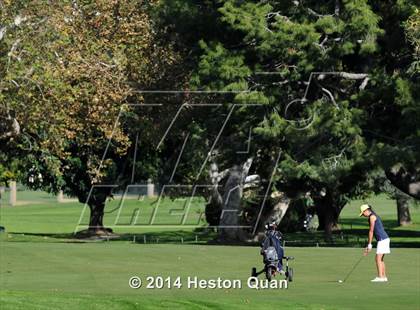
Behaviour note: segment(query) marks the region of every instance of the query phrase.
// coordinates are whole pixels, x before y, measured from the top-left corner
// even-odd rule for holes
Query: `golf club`
[[[344,283],[349,277],[360,263],[363,259],[366,256],[362,255],[364,256],[361,256],[348,273],[343,280],[338,280],[339,283]]]

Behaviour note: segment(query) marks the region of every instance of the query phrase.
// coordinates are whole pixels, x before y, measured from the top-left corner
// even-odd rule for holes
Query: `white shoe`
[[[372,280],[370,281],[373,282],[386,282],[389,280],[385,277],[383,278],[379,277],[377,277]]]

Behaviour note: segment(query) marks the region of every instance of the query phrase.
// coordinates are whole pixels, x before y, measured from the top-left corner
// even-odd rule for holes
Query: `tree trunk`
[[[291,202],[289,198],[284,193],[280,192],[275,192],[274,194],[275,198],[274,205],[270,211],[265,214],[262,214],[259,220],[257,232],[261,232],[265,230],[265,225],[268,222],[276,222],[281,228],[281,222],[288,210]]]
[[[274,206],[272,211],[270,215],[270,219],[271,219],[277,223],[278,226],[280,224],[288,209],[290,205],[290,198],[289,200],[286,196],[282,196],[284,197]]]
[[[105,230],[105,229],[103,225],[103,219],[104,213],[105,203],[98,203],[96,204],[89,204],[90,212],[89,230],[93,232],[93,231],[96,232]]]
[[[399,165],[395,165],[395,166],[385,172],[388,179],[394,186],[406,194],[416,199],[420,199],[420,172],[413,169],[410,171],[406,170],[403,166]]]
[[[222,199],[223,203],[219,226],[218,230],[219,234],[218,239],[223,242],[226,241],[230,242],[243,241],[245,238],[245,234],[241,227],[241,221],[240,217],[242,209],[241,201],[242,202],[243,191],[248,174],[254,158],[249,158],[242,166],[235,166],[229,169],[229,176],[224,187],[223,195]]]
[[[89,198],[87,202],[90,209],[89,227],[87,231],[81,234],[82,235],[86,234],[89,235],[102,235],[112,233],[112,229],[104,227],[103,223],[104,213],[105,206],[107,198],[111,195],[111,188],[105,187],[97,187],[93,192]]]
[[[211,226],[216,225],[218,230],[218,241],[225,242],[233,242],[245,240],[245,234],[241,226],[242,199],[245,186],[251,187],[259,185],[260,179],[258,175],[248,176],[249,170],[253,162],[253,158],[249,158],[240,166],[236,165],[229,169],[223,171],[219,173],[217,164],[213,162],[210,168],[210,179],[213,186],[210,195],[210,199],[206,206],[205,214],[208,222]],[[219,191],[219,181],[227,179],[221,191]]]
[[[219,228],[219,239],[222,241],[238,241],[242,239],[242,234],[241,229],[237,226],[240,226],[239,221],[239,215],[241,207],[242,194],[241,179],[241,172],[239,167],[235,167],[230,171],[228,179],[225,186],[223,198],[223,204],[222,211],[220,219]]]
[[[0,111],[0,118],[1,122],[0,129],[0,140],[7,139],[9,139],[15,136],[18,136],[21,132],[20,124],[18,122],[16,118],[12,117],[9,113],[9,111],[7,111],[5,116],[2,112],[4,111]]]
[[[209,225],[214,227],[219,225],[221,212],[222,212],[223,199],[219,191],[219,182],[228,174],[228,170],[222,171],[224,172],[219,173],[217,163],[212,163],[210,167],[210,172],[209,174],[212,185],[212,187],[208,203],[206,205],[205,209],[205,213],[206,221]]]
[[[396,198],[397,206],[398,218],[398,222],[399,226],[403,226],[410,225],[411,223],[411,218],[409,210],[409,199],[406,195],[399,193],[397,193]]]
[[[318,230],[323,230],[325,233],[325,237],[326,241],[331,242],[332,240],[332,234],[333,230],[337,228],[339,215],[343,206],[342,206],[335,200],[333,195],[327,192],[325,196],[317,198],[315,198],[315,207],[316,213],[318,217],[319,223]]]

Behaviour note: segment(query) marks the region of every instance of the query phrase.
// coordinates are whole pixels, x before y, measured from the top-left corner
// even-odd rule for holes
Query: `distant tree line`
[[[206,217],[208,223],[219,227],[219,240],[224,241],[247,240],[254,237],[267,220],[280,221],[285,229],[298,230],[307,214],[319,216],[319,229],[329,238],[337,225],[341,210],[351,200],[386,191],[398,201],[399,222],[410,223],[408,199],[420,199],[420,36],[420,11],[415,1],[349,0],[313,1],[235,0],[76,1],[6,1],[0,1],[0,181],[15,178],[32,187],[55,192],[61,190],[89,205],[91,211],[89,233],[110,233],[103,225],[105,203],[114,187],[99,187],[91,191],[93,185],[113,184],[121,188],[150,178],[161,184],[188,184],[191,188],[168,191],[169,196],[189,195],[194,185],[207,198]],[[249,226],[257,229],[243,229],[238,226]],[[178,94],[161,91],[180,90]]]

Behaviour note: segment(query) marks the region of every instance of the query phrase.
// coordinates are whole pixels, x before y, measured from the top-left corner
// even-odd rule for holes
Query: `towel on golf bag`
[[[279,262],[278,263],[278,269],[282,271],[282,259],[284,255],[284,251],[281,245],[281,237],[282,239],[280,232],[274,230],[270,230],[266,232],[266,235],[264,240],[261,246],[262,247],[261,252],[261,254],[264,255],[264,250],[266,250],[270,247],[274,247],[276,250]]]

